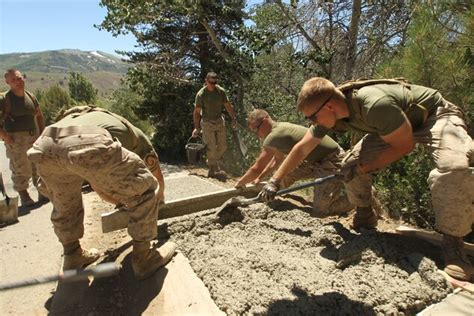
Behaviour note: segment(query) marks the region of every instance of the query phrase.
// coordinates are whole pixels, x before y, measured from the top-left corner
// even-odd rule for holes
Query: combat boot
[[[154,272],[160,268],[168,263],[174,255],[177,247],[175,243],[171,242],[167,242],[159,248],[154,247],[150,248],[150,242],[145,242],[133,241],[132,262],[132,267],[135,275],[138,280],[142,280],[152,276]]]
[[[209,167],[208,173],[207,177],[212,177],[212,178],[216,177],[217,167],[218,166],[212,165],[210,166]]]
[[[64,254],[63,270],[78,269],[86,268],[85,267],[99,259],[100,255],[98,250],[94,248],[88,249],[89,250],[84,249],[80,246],[70,253]]]
[[[442,248],[445,264],[444,271],[451,276],[456,279],[469,281],[474,275],[474,269],[466,255],[463,250],[463,238],[444,234],[442,241]]]
[[[356,207],[356,211],[355,215],[353,219],[352,228],[356,230],[360,228],[365,228],[369,229],[374,228],[377,226],[377,215],[371,206],[366,206],[368,207]]]
[[[18,192],[19,194],[20,199],[21,203],[22,206],[27,207],[34,205],[35,202],[31,199],[27,190],[23,190]]]

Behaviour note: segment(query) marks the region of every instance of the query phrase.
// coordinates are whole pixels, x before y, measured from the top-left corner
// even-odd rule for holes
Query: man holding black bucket
[[[195,108],[193,114],[194,129],[192,133],[192,137],[197,138],[202,129],[203,140],[206,146],[207,165],[209,166],[208,177],[216,177],[216,173],[220,170],[219,164],[227,148],[225,122],[221,112],[224,106],[232,120],[232,127],[235,128],[237,127],[236,115],[232,105],[228,99],[225,90],[217,84],[218,80],[218,75],[214,72],[210,72],[206,75],[204,87],[200,89],[196,95],[195,104]]]

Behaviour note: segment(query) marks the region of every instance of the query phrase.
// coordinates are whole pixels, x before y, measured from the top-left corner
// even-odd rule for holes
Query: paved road
[[[113,206],[103,203],[94,192],[83,194],[85,209],[85,235],[81,242],[85,247],[95,247],[110,257],[110,249],[128,249],[115,261],[126,265],[119,277],[109,281],[94,282],[89,287],[85,284],[74,285],[79,297],[73,297],[70,291],[58,289],[56,283],[52,283],[0,292],[0,315],[29,315],[64,314],[64,311],[79,313],[93,313],[101,310],[107,313],[114,313],[126,298],[133,301],[132,307],[141,312],[153,313],[157,306],[161,304],[157,291],[151,291],[134,281],[128,260],[123,259],[130,250],[129,237],[125,230],[101,235],[100,214],[111,210]],[[24,279],[55,274],[60,271],[62,260],[62,248],[54,233],[50,218],[52,204],[48,203],[36,208],[19,208],[19,222],[11,225],[0,228],[0,282],[20,281]],[[175,166],[163,165],[166,185],[166,200],[218,190],[219,186],[188,175]],[[3,178],[10,194],[15,194],[12,188],[11,177],[3,143],[0,141],[0,162]],[[35,188],[30,186],[29,191],[34,199],[37,195]]]
[[[54,233],[50,219],[52,207],[51,202],[36,208],[19,208],[19,223],[0,228],[0,278],[1,282],[15,281],[33,277],[54,274],[59,271],[61,264],[61,248]],[[31,287],[0,292],[0,310],[4,313],[14,315],[46,314],[47,310],[43,306],[50,296],[55,287],[55,283],[50,283]],[[12,187],[11,176],[3,142],[0,142],[0,162],[3,178],[8,194],[13,195],[17,194]],[[29,191],[33,198],[37,198],[37,193],[34,187],[30,186]]]

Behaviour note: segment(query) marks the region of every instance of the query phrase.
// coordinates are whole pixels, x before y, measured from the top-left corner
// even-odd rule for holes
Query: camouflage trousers
[[[92,126],[72,127],[64,128],[47,127],[43,133],[28,152],[29,159],[37,164],[38,172],[43,184],[40,188],[43,194],[50,199],[54,207],[51,217],[56,235],[62,244],[69,244],[82,238],[84,231],[83,219],[84,215],[84,209],[81,190],[84,180],[89,182],[92,187],[124,205],[129,212],[128,232],[135,241],[149,241],[155,238],[157,234],[158,200],[155,194],[155,190],[158,185],[157,181],[139,156],[122,147],[120,143],[113,140],[109,133],[104,129]]]
[[[329,180],[321,184],[314,187],[313,196],[313,215],[318,217],[341,214],[350,211],[352,207],[345,192],[343,181],[335,179]],[[295,181],[306,179],[314,179],[324,177],[336,173],[339,169],[346,153],[340,146],[336,151],[330,154],[320,161],[312,163],[305,161],[301,164],[292,172],[283,178],[281,182],[283,188],[290,187]]]
[[[225,123],[223,118],[215,120],[202,120],[201,123],[202,130],[203,140],[206,145],[206,149],[207,163],[208,166],[217,166],[219,162],[222,158],[224,154],[227,149],[227,144]]]
[[[436,113],[430,116],[422,127],[415,129],[413,133],[416,142],[427,149],[433,156],[436,168],[430,172],[428,180],[431,191],[432,204],[436,220],[436,229],[443,233],[461,237],[466,235],[470,232],[474,217],[474,170],[468,166],[474,163],[474,142],[467,133],[463,112],[456,106],[446,101],[443,106],[439,107]],[[348,154],[344,160],[344,164],[364,163],[370,161],[389,146],[381,138],[375,135],[366,135]],[[349,198],[354,205],[361,206],[366,206],[370,205],[372,177],[369,173],[361,176],[356,177],[346,185]]]
[[[17,192],[27,190],[29,185],[29,179],[32,178],[35,187],[37,183],[36,166],[30,162],[27,157],[27,152],[32,146],[34,142],[38,137],[37,133],[31,133],[27,131],[9,133],[15,143],[9,145],[5,143],[6,150],[6,154],[9,159],[9,166],[12,173],[12,177],[13,187]]]

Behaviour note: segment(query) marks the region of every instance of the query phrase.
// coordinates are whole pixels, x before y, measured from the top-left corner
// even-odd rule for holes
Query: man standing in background
[[[12,175],[13,187],[19,194],[22,206],[32,206],[34,202],[29,195],[28,191],[29,179],[32,178],[35,186],[37,186],[35,166],[28,161],[26,152],[32,145],[39,135],[44,129],[44,118],[36,98],[29,92],[25,90],[25,86],[24,75],[19,71],[15,69],[8,69],[4,75],[6,83],[10,86],[10,90],[3,95],[0,95],[0,109],[2,112],[2,119],[3,125],[0,129],[0,136],[4,141],[6,149],[6,154],[10,161],[10,168]],[[46,201],[45,197],[40,194],[38,196],[38,201]]]
[[[224,106],[232,120],[232,127],[236,129],[237,125],[236,116],[232,105],[228,99],[225,91],[221,86],[217,85],[218,78],[217,74],[213,72],[209,72],[206,76],[205,81],[205,86],[198,91],[195,100],[195,108],[193,114],[194,129],[192,133],[192,137],[198,137],[202,127],[203,140],[206,145],[207,163],[209,168],[208,177],[215,177],[220,168],[219,164],[227,148],[225,122],[221,112]]]

